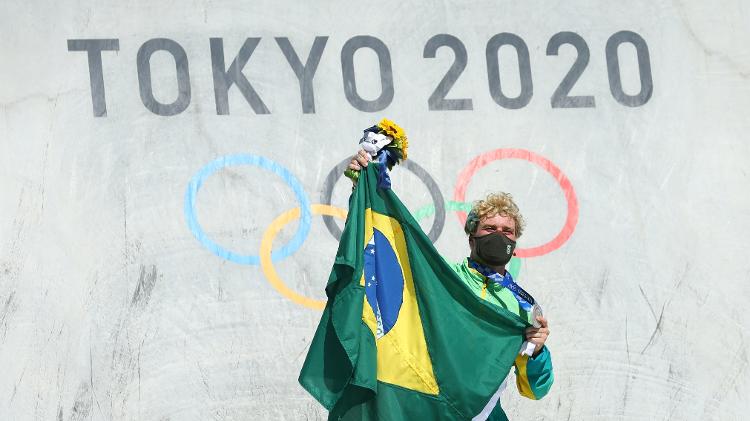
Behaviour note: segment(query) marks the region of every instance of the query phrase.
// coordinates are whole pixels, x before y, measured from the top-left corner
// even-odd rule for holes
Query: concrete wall
[[[548,398],[534,403],[507,392],[503,400],[512,419],[626,419],[739,420],[749,411],[748,333],[750,201],[748,187],[750,84],[750,6],[739,0],[718,1],[383,2],[183,1],[7,1],[0,5],[0,393],[1,420],[156,420],[323,419],[326,413],[295,381],[320,313],[317,309],[337,243],[321,215],[308,224],[273,222],[302,203],[346,206],[349,183],[327,175],[353,152],[362,129],[388,116],[409,133],[411,166],[394,170],[394,186],[450,261],[462,258],[468,249],[455,208],[492,190],[506,190],[516,197],[528,221],[518,280],[543,303],[550,321],[556,383]],[[272,241],[274,265],[258,264]]]

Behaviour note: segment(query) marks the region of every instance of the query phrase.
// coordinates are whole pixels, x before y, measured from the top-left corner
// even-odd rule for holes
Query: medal
[[[537,303],[535,303],[532,308],[532,323],[533,327],[537,328],[541,328],[541,324],[537,319],[538,316],[543,316],[543,312],[541,306]]]

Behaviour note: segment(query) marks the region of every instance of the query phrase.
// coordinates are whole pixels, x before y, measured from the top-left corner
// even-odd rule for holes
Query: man
[[[524,303],[530,307],[529,299],[533,302],[523,290],[517,287],[506,267],[513,253],[517,238],[521,236],[524,226],[524,221],[517,206],[508,193],[489,194],[485,199],[475,202],[467,217],[464,229],[468,237],[470,255],[462,262],[453,264],[452,268],[463,282],[479,297],[503,308],[516,308]],[[536,325],[525,330],[526,341],[534,346],[529,355],[519,354],[515,360],[516,385],[522,396],[532,399],[540,399],[546,395],[553,382],[552,363],[550,353],[544,344],[550,333],[547,320],[541,314],[536,317]],[[475,419],[508,420],[499,404],[499,396],[507,383],[503,383],[484,409]],[[367,166],[372,158],[368,152],[360,150],[349,163],[349,170],[358,171]]]

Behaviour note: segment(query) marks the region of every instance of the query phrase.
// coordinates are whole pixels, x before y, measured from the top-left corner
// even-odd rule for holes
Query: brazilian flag
[[[437,252],[429,239],[392,190],[378,187],[378,172],[384,170],[381,164],[372,163],[360,173],[358,185],[351,198],[345,227],[326,289],[328,300],[299,377],[300,384],[329,410],[329,420],[413,420],[420,419],[469,420],[480,413],[508,374],[523,341],[523,331],[528,324],[519,315],[484,301],[472,292]]]

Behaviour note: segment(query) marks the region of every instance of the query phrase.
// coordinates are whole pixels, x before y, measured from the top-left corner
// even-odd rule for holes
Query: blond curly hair
[[[520,237],[525,227],[525,221],[512,197],[509,193],[501,192],[488,194],[484,199],[473,202],[472,208],[467,217],[464,229],[467,235],[475,233],[480,220],[486,217],[491,217],[497,215],[506,216],[512,218],[515,223],[516,237]]]

